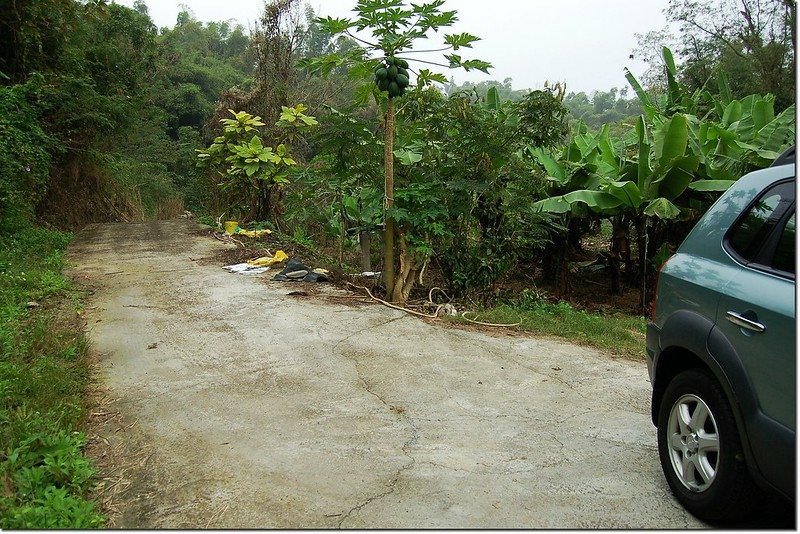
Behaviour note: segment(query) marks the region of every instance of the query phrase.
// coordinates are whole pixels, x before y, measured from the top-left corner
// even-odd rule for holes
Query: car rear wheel
[[[658,442],[661,465],[668,483],[677,500],[692,514],[707,521],[725,521],[743,517],[750,512],[756,490],[745,465],[740,438],[730,406],[720,385],[710,373],[698,368],[679,373],[667,386],[660,405],[658,420]]]

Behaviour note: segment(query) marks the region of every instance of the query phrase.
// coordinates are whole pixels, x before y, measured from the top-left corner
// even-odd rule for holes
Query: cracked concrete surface
[[[156,453],[134,471],[134,482],[120,498],[116,527],[133,528],[680,528],[704,526],[674,503],[661,473],[655,447],[655,431],[648,418],[650,388],[644,363],[616,360],[596,351],[560,342],[522,337],[494,336],[433,325],[382,306],[350,307],[318,297],[299,300],[288,296],[290,285],[225,272],[218,266],[193,261],[219,251],[223,244],[193,233],[198,227],[187,220],[151,223],[92,226],[78,234],[70,252],[72,276],[93,291],[87,310],[90,339],[99,359],[98,380],[109,389],[125,419],[135,424],[122,439],[151,445]]]

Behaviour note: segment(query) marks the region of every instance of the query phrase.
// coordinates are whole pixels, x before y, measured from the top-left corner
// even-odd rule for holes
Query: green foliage
[[[796,74],[795,69],[796,2],[781,0],[744,0],[734,3],[721,0],[709,0],[702,2],[687,0],[671,0],[665,12],[667,19],[679,32],[677,51],[684,64],[682,71],[677,77],[691,90],[701,88],[714,78],[716,72],[728,73],[732,97],[741,99],[750,94],[775,94],[777,110],[782,111],[795,103]]]
[[[512,89],[512,78],[505,78],[502,82],[493,80],[476,83],[468,82],[458,85],[456,85],[452,79],[448,82],[441,82],[446,83],[445,92],[449,96],[459,93],[475,91],[481,98],[485,98],[490,88],[496,88],[498,95],[503,101],[509,100],[514,101],[520,100],[529,93],[529,91]]]
[[[629,279],[652,270],[652,254],[663,250],[669,233],[665,230],[678,221],[693,221],[713,200],[713,194],[724,190],[745,173],[771,164],[794,139],[794,105],[775,117],[772,95],[750,95],[741,100],[733,100],[724,73],[718,77],[719,97],[706,89],[691,91],[679,81],[676,66],[670,50],[666,47],[661,51],[665,65],[666,92],[653,98],[628,71],[627,76],[645,111],[631,128],[620,136],[612,138],[608,124],[594,134],[581,124],[574,131],[570,142],[557,157],[541,149],[529,149],[550,183],[550,196],[533,204],[535,209],[572,218],[611,219],[616,226],[609,253],[617,265],[623,255],[627,257]],[[633,273],[627,243],[631,224],[636,229],[639,240],[639,269]],[[653,290],[642,284],[643,291]]]
[[[33,81],[26,84],[9,87],[0,87],[0,234],[10,231],[14,226],[31,220],[35,206],[44,195],[50,170],[50,158],[51,140],[42,129],[37,109],[29,102],[35,98],[37,83]]]
[[[599,128],[606,124],[610,124],[624,121],[628,122],[642,114],[642,107],[637,97],[627,98],[627,87],[620,91],[618,88],[612,88],[608,91],[595,91],[588,95],[583,92],[571,92],[566,95],[563,101],[564,106],[569,110],[569,114],[572,121],[580,121],[591,128]]]
[[[250,39],[241,25],[232,26],[226,22],[212,22],[205,24],[196,20],[188,11],[182,11],[178,17],[179,22],[174,28],[162,30],[156,41],[162,61],[158,65],[156,77],[153,82],[153,94],[157,105],[164,110],[167,123],[167,134],[177,140],[181,127],[190,127],[197,131],[204,127],[215,111],[215,103],[223,92],[235,86],[246,88],[251,84],[253,58],[248,48]]]
[[[407,6],[403,0],[364,0],[358,2],[354,10],[356,15],[353,19],[325,17],[314,20],[317,26],[332,37],[346,37],[360,45],[350,49],[302,59],[298,65],[312,73],[320,73],[326,76],[336,69],[347,67],[353,72],[368,69],[375,72],[371,88],[387,94],[390,100],[404,95],[409,84],[412,71],[408,61],[417,62],[407,54],[415,53],[415,43],[428,38],[430,32],[438,33],[442,29],[452,26],[457,20],[456,11],[441,11],[444,0],[439,0],[419,5],[412,3]],[[474,69],[487,73],[492,64],[481,60],[465,59],[456,54],[445,54],[446,65],[424,60],[422,64],[432,64],[447,68],[462,68],[467,71]],[[468,33],[444,34],[444,47],[436,52],[469,48],[480,38]],[[447,83],[446,77],[421,68],[417,74],[417,85],[424,87],[434,82]],[[353,32],[367,29],[372,33],[372,42],[355,36]],[[379,59],[369,59],[372,54],[377,54]],[[405,53],[405,58],[397,55]]]
[[[89,379],[85,340],[64,317],[75,311],[46,306],[69,288],[68,281],[60,274],[64,251],[71,237],[67,234],[24,226],[13,233],[0,235],[0,375],[0,474],[7,488],[0,497],[0,529],[80,529],[101,527],[104,521],[87,496],[93,482],[94,471],[82,452],[86,437],[77,430],[85,415],[84,392]],[[28,309],[26,303],[33,300],[46,304],[39,308]]]
[[[228,178],[219,185],[225,190],[235,190],[241,195],[249,195],[259,181],[268,186],[287,183],[289,169],[297,164],[289,153],[289,149],[284,143],[280,143],[274,148],[263,144],[259,129],[265,126],[260,117],[254,116],[246,112],[229,111],[235,118],[221,120],[224,127],[224,134],[216,138],[208,149],[198,149],[198,166],[212,165],[217,168],[222,175]],[[293,108],[283,107],[281,117],[276,126],[286,132],[285,137],[295,138],[302,131],[317,124],[315,119],[302,113],[307,109],[302,104]]]
[[[524,289],[516,296],[507,298],[491,308],[483,310],[473,319],[486,322],[501,324],[519,324],[517,329],[538,335],[553,336],[590,346],[632,360],[642,360],[644,355],[643,348],[646,329],[646,320],[642,317],[636,317],[620,314],[597,313],[579,309],[564,301],[554,302],[534,289]]]

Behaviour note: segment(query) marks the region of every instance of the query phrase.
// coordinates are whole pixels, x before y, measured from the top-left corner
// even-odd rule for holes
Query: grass
[[[64,252],[71,238],[68,234],[37,228],[26,228],[9,235],[0,236],[0,475],[0,529],[82,529],[102,527],[104,520],[88,496],[95,472],[83,452],[86,436],[80,431],[87,411],[85,392],[89,378],[86,340],[76,322],[78,304],[70,289],[69,281],[61,274]],[[40,306],[28,306],[33,300]]]
[[[552,303],[534,290],[524,290],[518,298],[481,311],[475,319],[484,322],[500,324],[511,324],[520,323],[518,329],[540,335],[559,337],[574,343],[587,345],[618,356],[633,360],[644,360],[646,319],[621,313],[604,315],[576,309],[567,302]]]

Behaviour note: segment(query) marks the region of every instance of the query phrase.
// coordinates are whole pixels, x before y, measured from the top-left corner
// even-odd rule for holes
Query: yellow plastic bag
[[[262,236],[272,234],[271,230],[267,229],[261,230],[247,230],[239,229],[236,235],[242,235],[244,236],[257,238]]]
[[[267,256],[247,261],[248,264],[253,266],[266,267],[271,266],[278,263],[281,263],[289,259],[288,255],[282,250],[277,250],[275,255],[271,257]]]

